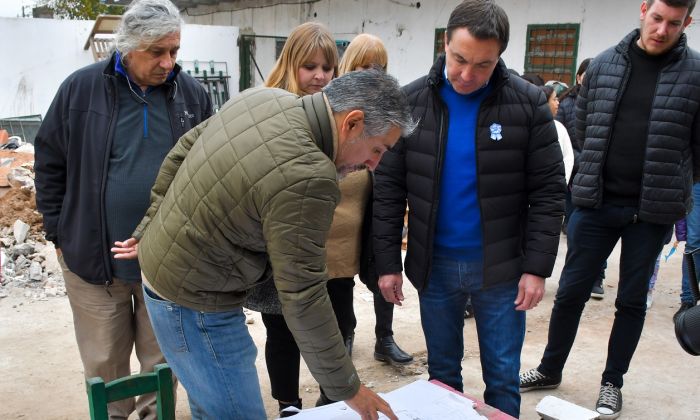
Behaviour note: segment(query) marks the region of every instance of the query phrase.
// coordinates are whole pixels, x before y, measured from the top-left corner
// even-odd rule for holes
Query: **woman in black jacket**
[[[576,84],[560,94],[559,99],[560,104],[555,119],[563,124],[567,129],[569,136],[572,141],[575,150],[580,151],[580,147],[575,140],[575,104],[581,84],[587,68],[592,58],[586,58],[579,65],[576,75]]]

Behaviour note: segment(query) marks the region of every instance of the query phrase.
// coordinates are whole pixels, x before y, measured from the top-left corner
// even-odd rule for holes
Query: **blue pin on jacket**
[[[502,134],[502,127],[499,123],[494,123],[489,127],[490,131],[490,138],[495,141],[499,141],[503,138],[501,132]]]

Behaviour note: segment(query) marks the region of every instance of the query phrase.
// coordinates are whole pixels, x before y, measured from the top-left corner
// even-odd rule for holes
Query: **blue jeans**
[[[687,235],[687,239],[685,248],[685,252],[691,252],[700,249],[700,183],[695,183],[692,191],[694,203],[694,205],[691,211],[686,217]],[[688,267],[684,257],[682,268],[682,286],[680,299],[682,303],[695,303],[690,287]],[[700,254],[697,254],[694,258],[696,270],[700,270]],[[696,271],[696,282],[697,278],[698,273]]]
[[[618,387],[623,386],[623,376],[627,371],[642,332],[645,318],[648,283],[654,269],[656,258],[660,253],[671,226],[641,222],[635,222],[636,208],[604,205],[598,209],[576,208],[572,214],[569,224],[567,240],[568,251],[560,279],[550,320],[548,342],[538,370],[545,375],[559,378],[574,342],[581,315],[599,273],[591,268],[601,266],[615,246],[618,240],[622,239],[618,292],[615,302],[616,312],[609,340],[606,366],[601,383],[609,382]]]
[[[419,295],[421,320],[428,351],[428,369],[430,379],[436,379],[462,392],[461,360],[464,354],[464,310],[467,298],[470,294],[477,329],[483,380],[486,386],[484,397],[485,402],[517,418],[520,410],[519,378],[520,356],[525,334],[525,313],[514,309],[514,303],[518,290],[516,281],[483,289],[482,262],[466,262],[435,255],[428,284]]]
[[[255,362],[257,350],[245,324],[245,316],[240,308],[225,312],[199,312],[163,299],[144,286],[144,298],[155,335],[166,360],[186,390],[193,419],[232,419],[251,420],[266,419]]]

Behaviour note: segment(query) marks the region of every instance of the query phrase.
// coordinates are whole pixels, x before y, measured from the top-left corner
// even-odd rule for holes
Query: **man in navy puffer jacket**
[[[689,48],[683,31],[690,23],[695,0],[647,0],[641,4],[641,28],[630,33],[616,46],[600,54],[588,67],[576,105],[576,135],[582,147],[578,172],[573,180],[572,200],[575,207],[568,225],[568,250],[551,317],[548,342],[540,366],[521,374],[521,391],[557,387],[561,381],[563,368],[574,341],[581,315],[598,275],[598,270],[621,238],[622,244],[618,293],[615,301],[616,311],[608,346],[608,354],[596,408],[602,419],[617,418],[622,410],[621,388],[644,325],[648,281],[654,269],[655,261],[674,222],[684,217],[692,207],[692,181],[700,171],[700,54]]]

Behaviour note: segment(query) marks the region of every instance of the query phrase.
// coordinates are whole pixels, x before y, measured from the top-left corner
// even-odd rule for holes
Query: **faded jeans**
[[[206,312],[196,311],[161,298],[144,285],[144,299],[156,337],[167,362],[188,393],[192,419],[221,419],[262,420],[266,419],[255,362],[257,350],[245,323],[245,316],[241,308],[224,312]]]
[[[465,303],[470,295],[477,329],[483,380],[486,386],[484,397],[485,402],[515,417],[519,417],[520,404],[519,383],[520,355],[525,335],[525,312],[515,310],[514,302],[518,291],[517,281],[482,289],[483,275],[481,262],[458,261],[451,258],[435,255],[433,259],[432,270],[428,285],[419,295],[422,325],[428,350],[428,369],[430,379],[436,379],[462,392],[461,360],[464,354],[464,340],[463,335]]]

